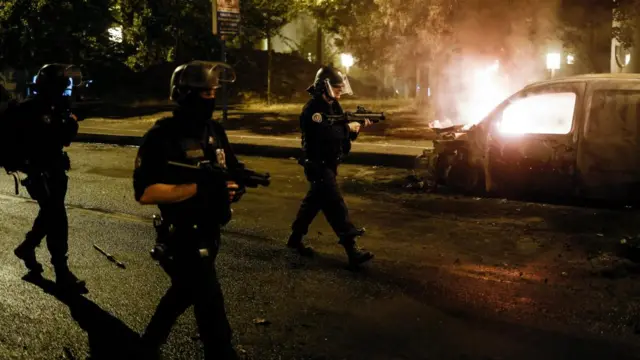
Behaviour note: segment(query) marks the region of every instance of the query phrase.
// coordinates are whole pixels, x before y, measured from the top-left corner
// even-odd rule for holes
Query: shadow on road
[[[394,294],[401,293],[448,316],[450,322],[441,326],[447,331],[459,333],[480,334],[486,333],[492,335],[476,339],[461,340],[456,338],[448,339],[436,336],[440,344],[432,348],[436,354],[441,350],[441,358],[462,344],[468,345],[470,349],[498,349],[505,354],[511,354],[515,358],[523,360],[544,358],[549,359],[636,359],[636,348],[626,343],[613,341],[584,334],[573,334],[529,325],[525,323],[515,322],[511,319],[491,316],[492,311],[477,305],[490,298],[480,300],[482,293],[487,291],[482,282],[476,290],[478,298],[473,306],[459,299],[453,292],[460,291],[463,298],[472,287],[478,285],[461,277],[452,287],[444,286],[437,280],[443,273],[438,267],[430,266],[420,269],[421,281],[409,275],[405,266],[374,258],[374,265],[363,266],[359,271],[346,272],[342,274],[359,282],[370,284],[370,289],[387,288],[395,289]],[[383,327],[377,328],[353,325],[348,328],[349,338],[352,348],[363,346],[373,349],[371,344],[380,344],[382,338],[387,339],[382,345],[388,348],[390,339],[394,339],[394,346],[415,347],[415,344],[425,341],[425,333],[417,327],[404,329],[405,324],[399,323],[387,330]],[[317,271],[335,274],[335,269],[343,267],[344,261],[333,256],[317,256],[314,260],[295,261],[290,264],[291,268],[300,271]],[[485,305],[506,306],[514,307],[513,297],[496,289],[492,291],[499,300],[494,304],[490,301]],[[363,321],[356,316],[337,311],[335,316],[342,318],[344,323]],[[470,355],[459,358],[486,358]],[[331,310],[325,310],[325,317],[331,316]]]
[[[62,292],[53,281],[41,277],[27,274],[22,279],[39,287],[46,293],[50,294],[69,307],[72,316],[81,328],[87,333],[89,342],[90,352],[88,359],[94,360],[109,359],[139,359],[139,335],[124,323],[82,295]],[[68,349],[64,350],[69,353]]]

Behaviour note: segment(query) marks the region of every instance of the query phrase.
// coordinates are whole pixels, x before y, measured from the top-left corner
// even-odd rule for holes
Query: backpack
[[[0,103],[0,167],[4,168],[8,175],[12,175],[14,179],[15,194],[19,195],[19,185],[22,181],[19,177],[18,171],[24,171],[25,166],[25,161],[18,155],[23,153],[18,148],[24,133],[25,132],[21,129],[17,113],[19,102],[14,99],[10,99]]]
[[[4,103],[0,103],[0,167],[4,168],[8,173],[12,173],[23,170],[24,166],[24,160],[20,156],[24,152],[19,150],[23,142],[23,135],[25,132],[23,128],[24,124],[20,122],[20,116],[18,116],[19,102],[13,99]]]

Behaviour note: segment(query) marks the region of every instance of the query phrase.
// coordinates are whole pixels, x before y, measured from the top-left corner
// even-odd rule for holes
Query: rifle
[[[227,169],[229,168],[224,168],[216,164],[211,164],[209,160],[204,160],[195,165],[185,164],[180,162],[168,161],[168,164],[181,167],[204,171],[210,171],[214,173],[218,173],[228,180],[236,182],[240,188],[236,193],[241,194],[245,192],[244,188],[248,187],[252,188],[256,188],[259,186],[263,186],[268,187],[270,184],[270,173],[260,173],[247,169],[243,166],[237,168]]]
[[[365,119],[369,119],[371,122],[376,123],[385,120],[385,116],[383,112],[375,112],[367,110],[362,106],[357,106],[357,110],[354,112],[346,112],[341,115],[325,115],[326,119],[332,125],[336,124],[340,124],[352,122],[357,122],[361,124],[365,124]]]

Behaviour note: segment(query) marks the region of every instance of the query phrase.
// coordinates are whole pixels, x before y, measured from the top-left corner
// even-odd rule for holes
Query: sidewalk
[[[368,135],[365,130],[353,144],[352,152],[347,158],[345,162],[359,165],[388,166],[408,169],[413,168],[415,159],[426,148],[432,147],[432,141],[426,140],[408,140]],[[160,113],[153,117],[139,120],[122,120],[88,119],[80,123],[80,129],[77,141],[126,145],[139,145],[145,132],[154,124],[155,120],[164,114]],[[280,135],[257,134],[249,130],[243,129],[239,130],[228,130],[228,136],[236,152],[241,155],[287,158],[297,158],[300,154],[300,139],[299,134],[287,133]]]

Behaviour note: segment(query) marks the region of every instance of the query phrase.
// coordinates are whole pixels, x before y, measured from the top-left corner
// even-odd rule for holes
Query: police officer
[[[30,271],[35,274],[41,273],[43,269],[36,259],[35,250],[46,235],[48,249],[51,255],[51,262],[55,269],[56,283],[66,289],[86,292],[85,282],[80,280],[69,270],[67,261],[68,243],[68,220],[65,205],[65,199],[68,183],[66,172],[70,169],[70,161],[63,148],[69,146],[78,131],[77,117],[70,112],[70,101],[64,92],[73,84],[81,84],[81,74],[74,65],[63,64],[47,64],[40,69],[32,86],[35,96],[20,103],[13,110],[10,116],[15,116],[21,126],[22,134],[15,134],[19,138],[25,137],[21,148],[16,149],[12,165],[8,165],[7,169],[24,171],[28,176],[23,182],[32,198],[38,202],[40,209],[32,228],[26,235],[25,241],[14,250],[15,255],[22,260]]]
[[[225,63],[194,61],[175,68],[170,84],[171,98],[179,104],[172,117],[159,120],[147,133],[137,155],[133,181],[136,200],[143,204],[158,204],[164,224],[170,228],[165,257],[160,263],[171,278],[172,285],[161,300],[156,311],[142,337],[143,346],[151,357],[157,356],[160,347],[166,340],[175,321],[192,304],[207,359],[235,359],[236,355],[231,342],[232,333],[225,311],[223,296],[216,274],[215,260],[220,244],[220,226],[229,221],[231,214],[230,203],[238,200],[239,186],[211,172],[194,169],[205,161],[229,168],[242,166],[233,153],[223,127],[212,119],[217,89],[222,81],[233,82],[235,78],[232,68]]]
[[[343,123],[333,123],[326,121],[325,115],[340,115],[344,113],[338,101],[342,94],[352,94],[348,79],[339,71],[332,67],[323,67],[317,72],[314,83],[306,90],[313,96],[303,108],[300,118],[300,125],[302,133],[302,145],[303,155],[299,162],[304,168],[305,175],[310,184],[310,188],[300,207],[292,227],[292,232],[286,245],[304,256],[313,256],[313,249],[303,243],[303,237],[307,234],[309,225],[321,209],[339,239],[339,243],[345,248],[350,265],[358,265],[373,258],[373,254],[356,248],[356,237],[364,234],[364,229],[356,228],[349,218],[348,210],[338,187],[336,179],[338,166],[344,156],[350,152],[352,140],[356,139],[361,127],[359,122]],[[371,125],[367,119],[364,126]]]

